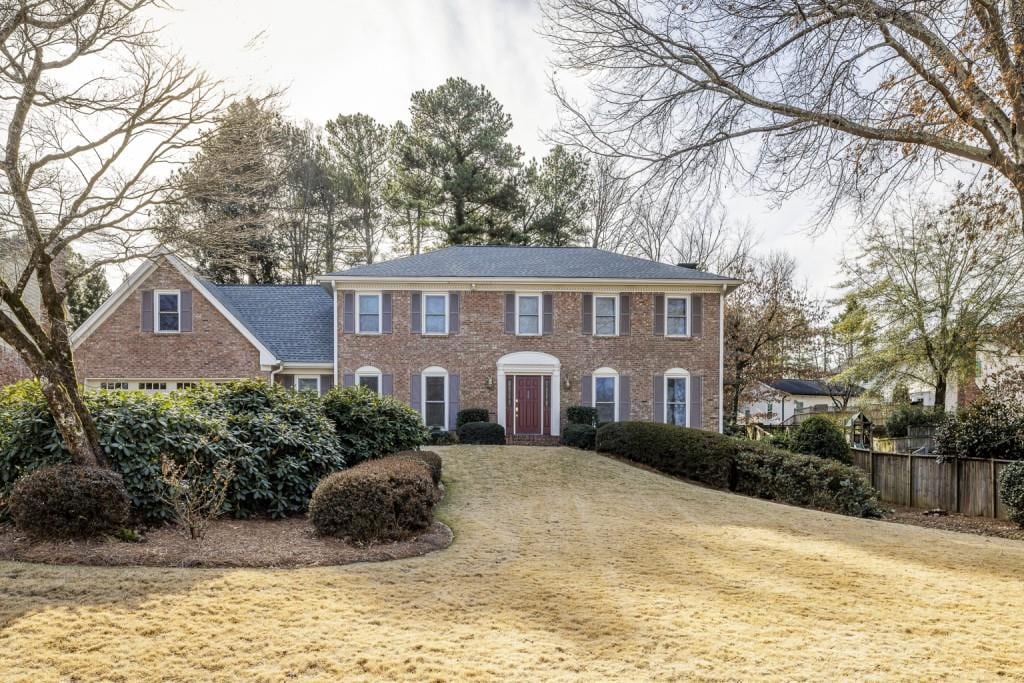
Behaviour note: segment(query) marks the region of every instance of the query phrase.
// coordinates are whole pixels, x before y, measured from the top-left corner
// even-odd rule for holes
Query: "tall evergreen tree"
[[[557,144],[542,160],[539,164],[533,159],[525,170],[525,191],[522,199],[523,213],[522,229],[530,243],[549,246],[564,246],[580,242],[585,239],[587,231],[586,219],[589,208],[589,196],[591,179],[588,159],[580,152],[572,152]]]
[[[69,322],[72,329],[79,327],[111,294],[111,289],[102,268],[91,267],[82,256],[75,252],[69,251],[64,263],[64,274],[66,301],[68,306]]]

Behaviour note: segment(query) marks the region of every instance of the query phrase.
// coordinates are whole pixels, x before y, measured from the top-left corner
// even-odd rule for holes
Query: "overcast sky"
[[[364,112],[386,122],[407,118],[410,93],[416,90],[435,87],[450,76],[460,76],[489,88],[514,119],[513,140],[529,156],[541,156],[546,151],[541,134],[556,123],[556,103],[546,89],[553,51],[539,31],[541,16],[535,0],[217,0],[175,0],[176,12],[161,12],[155,19],[166,27],[166,40],[216,77],[227,79],[233,86],[260,92],[274,86],[287,88],[282,101],[288,116],[322,123],[340,113]],[[742,197],[730,203],[730,218],[750,222],[761,235],[763,250],[785,249],[797,258],[802,273],[814,290],[825,295],[836,281],[835,268],[850,226],[841,224],[815,237],[805,230],[813,207],[807,201],[793,201],[774,211],[767,197]]]

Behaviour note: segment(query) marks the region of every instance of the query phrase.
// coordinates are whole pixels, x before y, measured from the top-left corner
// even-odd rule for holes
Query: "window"
[[[167,390],[167,382],[139,382],[139,390],[148,392],[163,391]]]
[[[616,372],[609,368],[601,368],[593,374],[593,407],[597,409],[598,422],[601,423],[618,421],[618,401],[618,377]]]
[[[795,401],[795,410],[798,412],[803,410],[804,408],[804,402],[802,401]]]
[[[426,293],[423,297],[423,333],[443,335],[448,333],[448,293]]]
[[[617,317],[617,297],[613,296],[594,296],[594,334],[597,336],[614,336],[618,334]]]
[[[379,334],[381,331],[381,294],[357,294],[357,332],[364,334]]]
[[[681,426],[688,426],[688,412],[687,407],[689,374],[684,369],[674,368],[666,372],[664,381],[665,411],[664,419],[665,423]]]
[[[301,392],[311,392],[319,394],[320,388],[320,380],[319,376],[297,376],[295,379],[295,390]]]
[[[356,384],[367,388],[378,394],[382,393],[381,371],[376,368],[367,366],[360,368],[356,371]]]
[[[689,297],[666,297],[666,321],[665,328],[667,336],[688,336],[688,317]]]
[[[447,429],[448,422],[447,409],[448,377],[447,372],[440,368],[429,368],[423,375],[423,415],[426,426]]]
[[[130,388],[127,382],[100,382],[100,389],[104,390],[115,391],[126,391]]]
[[[516,334],[530,336],[541,335],[542,296],[538,294],[516,295]]]
[[[164,291],[158,290],[154,294],[156,300],[155,313],[155,331],[162,333],[175,333],[180,331],[180,291]]]
[[[181,390],[191,388],[198,386],[198,382],[190,381],[184,382],[176,382],[176,390]]]
[[[766,413],[768,418],[771,419],[773,416],[773,407],[774,409],[773,403],[769,402],[767,404]]]

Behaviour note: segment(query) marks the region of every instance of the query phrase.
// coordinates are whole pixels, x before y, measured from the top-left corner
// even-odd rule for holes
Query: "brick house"
[[[587,248],[461,246],[323,275],[318,286],[224,286],[206,282],[174,255],[162,255],[140,267],[74,335],[77,368],[86,386],[120,389],[171,390],[195,381],[258,377],[300,390],[326,391],[335,384],[362,384],[407,402],[422,414],[427,425],[452,428],[459,408],[483,408],[513,436],[525,438],[559,436],[568,405],[596,406],[602,420],[657,420],[717,430],[721,429],[722,299],[740,282],[705,272]]]
[[[0,339],[0,386],[31,377],[31,372],[14,349]],[[0,238],[0,278],[10,283],[17,279],[25,265],[22,258],[24,251],[15,240]],[[34,278],[24,291],[23,300],[34,313],[38,316],[41,306],[39,289]],[[0,311],[6,307],[0,302]]]

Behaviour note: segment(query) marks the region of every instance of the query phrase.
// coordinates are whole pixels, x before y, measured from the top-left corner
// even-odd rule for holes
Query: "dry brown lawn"
[[[291,570],[227,570],[59,567],[0,562],[0,680],[463,680],[467,679],[620,680],[679,679],[744,680],[971,680],[1024,678],[1024,543],[857,519],[782,506],[701,488],[592,454],[564,449],[461,447],[444,451],[448,495],[441,514],[457,535],[450,549],[417,558],[374,564]]]

